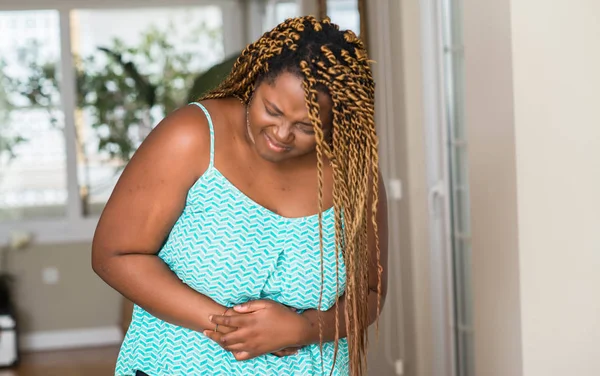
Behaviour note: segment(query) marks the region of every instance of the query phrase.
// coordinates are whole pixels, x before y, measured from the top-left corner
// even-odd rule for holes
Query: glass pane
[[[35,218],[64,216],[67,202],[67,186],[65,140],[63,129],[63,115],[60,109],[60,96],[58,75],[60,63],[60,36],[58,11],[25,11],[21,12],[0,12],[0,221],[19,220]]]
[[[453,42],[457,45],[456,46],[454,53],[448,56],[452,61],[450,65],[452,68],[451,74],[456,78],[453,82],[452,94],[456,102],[455,105],[455,110],[453,115],[454,129],[454,136],[457,140],[466,141],[466,129],[464,115],[464,57],[462,47],[462,40]]]
[[[453,194],[452,198],[454,207],[456,209],[453,213],[453,231],[461,234],[467,237],[471,235],[470,216],[470,209],[469,190],[467,170],[468,163],[467,158],[467,150],[463,147],[456,147],[451,153],[451,169]]]
[[[188,102],[192,96],[191,91],[197,76],[224,58],[221,9],[215,5],[192,7],[147,8],[135,9],[83,10],[73,11],[71,15],[72,51],[76,61],[78,98],[76,120],[79,180],[85,214],[99,214],[111,193],[123,167],[149,132],[165,115]]]
[[[276,4],[275,9],[275,16],[277,20],[281,20],[278,23],[289,18],[295,17],[298,13],[298,4],[295,2],[281,2]]]
[[[298,16],[299,12],[299,7],[297,1],[291,0],[283,0],[276,2],[272,3],[268,3],[266,9],[266,16],[263,23],[263,31],[268,31],[287,19]]]
[[[446,83],[445,94],[448,106],[446,119],[448,124],[449,154],[452,193],[451,198],[454,272],[454,284],[455,324],[456,330],[455,334],[457,354],[457,376],[474,376],[474,364],[471,269],[470,224],[470,210],[467,157],[468,145],[465,129],[464,110],[464,61],[462,31],[461,0],[444,0],[443,30],[444,46],[444,79]]]
[[[339,25],[342,30],[348,29],[354,31],[355,35],[360,35],[360,18],[357,0],[327,0],[327,14],[333,22]]]

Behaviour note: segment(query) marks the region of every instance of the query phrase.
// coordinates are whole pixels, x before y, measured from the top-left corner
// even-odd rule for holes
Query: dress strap
[[[205,107],[205,106],[200,103],[196,102],[191,102],[190,105],[195,105],[199,107],[204,113],[208,121],[210,134],[210,160],[209,167],[212,168],[214,167],[214,128],[212,119],[208,111]]]

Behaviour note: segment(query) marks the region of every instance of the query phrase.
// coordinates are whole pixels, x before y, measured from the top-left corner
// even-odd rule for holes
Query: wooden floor
[[[19,366],[13,369],[0,369],[0,376],[113,376],[116,359],[119,347],[104,347],[106,348],[50,352],[41,352],[25,354],[22,355],[22,360]]]

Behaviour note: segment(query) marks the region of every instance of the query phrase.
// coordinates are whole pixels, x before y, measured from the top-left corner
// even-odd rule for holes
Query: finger
[[[247,343],[249,339],[250,335],[247,330],[241,329],[236,330],[236,331],[226,334],[221,337],[221,343],[228,345],[241,344]]]
[[[304,347],[289,347],[282,349],[279,351],[284,351],[295,352],[299,351],[299,350]]]
[[[243,352],[248,350],[248,346],[246,344],[238,343],[239,344],[234,344],[232,345],[228,344],[224,345],[226,344],[221,345],[222,348],[235,354],[236,353]]]
[[[298,349],[284,349],[273,353],[273,355],[280,357],[295,355],[297,352],[298,354]]]
[[[298,353],[298,349],[285,349],[281,351],[283,355],[284,356],[288,356],[293,355]]]
[[[255,301],[251,301],[237,305],[233,307],[236,312],[245,313],[247,313],[257,311],[266,308],[268,304],[269,304],[267,300],[253,300]]]
[[[221,326],[221,325],[236,328],[242,327],[247,320],[247,318],[242,315],[233,315],[229,316],[217,315],[212,315],[208,317],[212,323]]]
[[[248,335],[243,332],[244,331],[237,330],[228,334],[213,331],[209,330],[206,330],[202,333],[214,341],[222,345],[223,347],[232,345],[243,344],[247,342]]]
[[[202,333],[219,345],[224,349],[233,353],[243,351],[247,348],[244,343],[231,343],[226,340],[226,336],[220,333],[212,331],[207,330]]]
[[[221,337],[224,336],[220,333],[210,330],[206,330],[202,333],[207,337],[220,345],[221,343]]]
[[[226,334],[231,333],[237,330],[238,330],[238,328],[226,326],[224,325],[219,325],[217,329],[218,332],[222,334]]]
[[[242,351],[237,352],[233,353],[235,359],[239,361],[243,361],[251,359],[254,357],[248,352]]]

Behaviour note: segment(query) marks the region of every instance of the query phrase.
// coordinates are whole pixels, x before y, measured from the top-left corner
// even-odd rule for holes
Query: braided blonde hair
[[[317,157],[319,226],[322,281],[323,271],[322,214],[323,210],[323,160],[325,155],[331,162],[333,173],[333,201],[335,220],[336,261],[339,260],[339,252],[343,252],[347,278],[345,294],[346,304],[345,319],[350,357],[350,368],[352,376],[364,374],[366,369],[367,328],[369,323],[368,304],[368,275],[369,271],[368,220],[372,223],[377,255],[378,282],[377,316],[381,310],[382,274],[376,217],[378,200],[378,142],[374,120],[374,100],[375,86],[364,45],[351,30],[342,31],[327,18],[319,22],[313,15],[286,20],[245,48],[237,60],[230,74],[222,84],[201,99],[236,97],[247,105],[257,85],[265,78],[272,78],[285,71],[293,72],[303,79],[303,86],[310,120],[315,131]],[[332,99],[333,127],[331,143],[325,140],[319,113],[320,109],[317,97],[319,91],[326,91]],[[337,297],[335,307],[336,315],[334,365],[338,350],[339,332],[339,306]],[[322,317],[319,316],[320,341],[322,345]],[[323,291],[321,287],[320,310]],[[335,271],[339,274],[339,264]],[[339,294],[339,277],[337,289]]]

